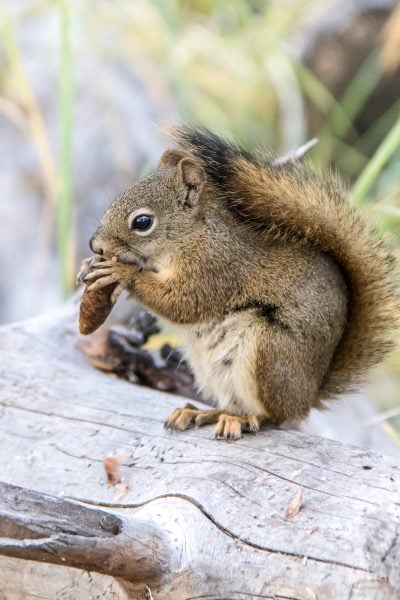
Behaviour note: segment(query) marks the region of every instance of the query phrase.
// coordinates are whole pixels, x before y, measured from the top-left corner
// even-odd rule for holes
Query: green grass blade
[[[371,153],[376,149],[377,141],[382,139],[391,128],[396,119],[396,118],[400,111],[400,100],[396,100],[363,134],[356,142],[357,149],[365,153]]]
[[[381,74],[378,66],[377,53],[375,50],[368,55],[347,87],[340,101],[341,110],[339,114],[335,109],[331,118],[332,128],[339,138],[343,138],[349,130],[348,119],[352,124],[365,105],[372,92],[377,86]],[[342,110],[346,113],[348,120],[342,119]]]
[[[400,147],[400,113],[397,121],[379,146],[371,159],[361,173],[353,187],[352,194],[353,201],[359,205],[365,202],[369,193],[382,169],[391,157]]]

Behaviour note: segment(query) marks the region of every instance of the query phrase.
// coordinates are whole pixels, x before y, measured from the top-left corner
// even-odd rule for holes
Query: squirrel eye
[[[149,230],[152,226],[154,221],[154,217],[152,215],[146,214],[139,214],[134,218],[132,222],[131,227],[133,230],[141,232],[145,232]]]

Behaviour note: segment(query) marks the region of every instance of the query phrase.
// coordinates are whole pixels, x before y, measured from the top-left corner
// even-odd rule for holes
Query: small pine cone
[[[111,301],[111,297],[118,284],[117,283],[113,283],[102,288],[94,290],[90,290],[87,285],[82,296],[80,305],[79,324],[80,334],[87,335],[92,333],[102,325],[110,313],[114,303]]]

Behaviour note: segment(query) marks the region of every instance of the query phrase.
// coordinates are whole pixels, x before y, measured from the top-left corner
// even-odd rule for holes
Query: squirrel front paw
[[[113,257],[109,260],[106,260],[100,256],[96,255],[94,257],[84,260],[78,274],[77,281],[87,284],[87,289],[92,291],[101,289],[112,284],[117,284],[111,297],[111,302],[115,303],[122,291],[127,288],[132,284],[132,280],[137,269],[136,265],[122,263],[118,261],[117,257]]]

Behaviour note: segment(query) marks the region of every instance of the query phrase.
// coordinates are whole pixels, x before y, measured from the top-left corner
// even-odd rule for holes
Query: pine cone
[[[102,288],[94,290],[91,290],[86,287],[82,296],[80,305],[79,324],[80,334],[87,335],[92,333],[102,325],[112,310],[113,304],[111,297],[118,283],[113,283]]]

